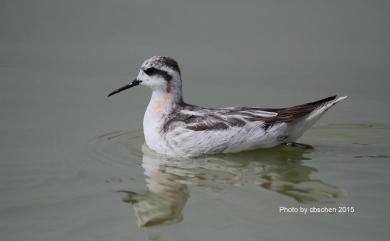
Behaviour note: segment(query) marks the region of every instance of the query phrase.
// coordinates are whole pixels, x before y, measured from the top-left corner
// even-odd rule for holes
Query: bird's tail
[[[312,110],[300,120],[293,124],[290,135],[291,139],[291,141],[293,141],[299,138],[304,132],[315,124],[322,116],[325,112],[337,103],[347,98],[347,96],[339,97],[337,99],[337,96],[332,96],[321,100],[303,105],[301,106],[311,106]]]
[[[324,101],[317,106],[305,119],[308,125],[310,122],[314,122],[310,125],[312,125],[329,109],[337,103],[347,98],[347,96],[339,97],[333,96],[333,97],[326,101]]]

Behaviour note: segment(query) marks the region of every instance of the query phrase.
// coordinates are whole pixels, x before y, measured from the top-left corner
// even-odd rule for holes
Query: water
[[[0,235],[2,240],[294,240],[385,240],[389,234],[389,163],[390,159],[389,68],[389,4],[382,1],[339,1],[335,3],[296,1],[292,2],[196,2],[170,1],[164,4],[147,1],[0,1],[0,16]],[[165,159],[143,146],[142,118],[150,93],[146,88],[136,88],[109,99],[105,97],[110,91],[122,85],[135,76],[142,61],[155,54],[165,54],[177,58],[183,72],[185,101],[206,106],[285,106],[303,103],[336,94],[349,95],[348,99],[334,107],[299,141],[315,146],[313,150],[283,147],[231,155],[222,155],[193,159]],[[355,208],[353,213],[279,213],[279,207],[341,207]]]

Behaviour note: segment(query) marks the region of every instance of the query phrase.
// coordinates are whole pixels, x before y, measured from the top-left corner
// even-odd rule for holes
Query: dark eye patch
[[[151,76],[155,74],[156,74],[156,70],[158,70],[152,67],[150,68],[149,68],[143,71],[148,75]]]
[[[159,75],[163,77],[166,81],[170,81],[172,78],[172,76],[168,74],[169,73],[163,70],[160,70],[153,67],[151,67],[145,70],[143,70],[147,75],[151,76],[155,75]]]

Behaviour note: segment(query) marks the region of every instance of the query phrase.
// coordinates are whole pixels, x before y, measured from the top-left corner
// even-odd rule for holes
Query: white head
[[[173,59],[168,57],[162,56],[154,56],[144,61],[140,69],[138,76],[130,83],[110,93],[109,96],[113,95],[122,91],[129,88],[139,85],[149,86],[148,87],[155,91],[171,94],[176,97],[178,101],[182,101],[182,85],[180,69],[177,62]]]

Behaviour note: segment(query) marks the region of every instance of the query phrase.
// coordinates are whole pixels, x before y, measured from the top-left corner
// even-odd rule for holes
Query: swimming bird
[[[261,148],[268,148],[282,144],[293,143],[324,114],[327,110],[338,102],[346,98],[333,96],[313,102],[286,108],[235,107],[213,108],[207,108],[185,103],[183,99],[181,72],[177,61],[169,57],[163,56],[153,56],[143,62],[137,77],[132,81],[124,86],[111,92],[108,97],[125,90],[140,85],[148,86],[153,91],[143,119],[143,129],[146,145],[158,153],[168,156],[180,156],[189,157],[207,154],[230,153]]]

